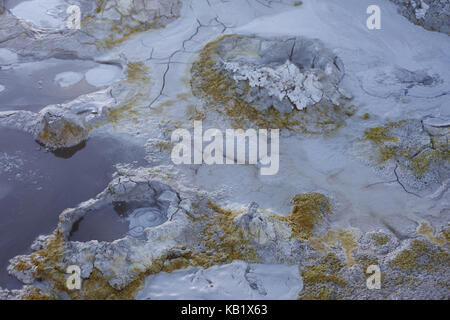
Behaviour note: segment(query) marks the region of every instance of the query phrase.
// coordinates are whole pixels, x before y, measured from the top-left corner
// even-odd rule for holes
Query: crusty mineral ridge
[[[416,229],[400,239],[388,229],[364,233],[357,229],[332,228],[325,220],[334,214],[332,199],[321,193],[301,194],[294,197],[294,206],[288,218],[260,209],[256,203],[237,211],[223,208],[206,198],[206,194],[186,190],[180,191],[144,169],[121,172],[103,193],[73,209],[68,209],[61,214],[59,226],[52,236],[40,236],[32,246],[34,254],[12,258],[8,271],[27,285],[21,292],[3,292],[4,298],[42,299],[47,298],[96,299],[129,299],[152,294],[145,289],[146,278],[151,282],[152,275],[179,270],[206,269],[210,272],[221,271],[220,265],[226,266],[236,261],[251,263],[246,269],[282,264],[299,268],[299,274],[289,276],[297,283],[298,297],[302,299],[446,299],[449,295],[447,272],[450,263],[448,226],[432,226],[424,220]],[[152,214],[156,209],[166,217],[160,224],[141,228],[141,238],[131,234],[111,242],[75,242],[70,240],[70,233],[76,221],[113,202],[141,204],[140,211]],[[69,291],[65,285],[66,276],[65,271],[68,265],[81,266],[83,283],[82,291]],[[366,287],[367,268],[371,265],[381,266],[382,274],[382,289],[372,290]],[[243,284],[248,283],[249,296],[264,297],[264,289],[260,282],[253,283],[248,272],[241,272]]]
[[[412,22],[418,25],[420,25],[429,30],[442,32],[450,35],[450,2],[447,0],[390,0],[399,6],[399,12]]]
[[[289,113],[294,109],[302,110],[309,106],[321,103],[332,103],[337,105],[344,96],[344,92],[340,87],[340,83],[345,73],[342,61],[319,41],[299,37],[293,38],[265,38],[254,36],[233,35],[221,38],[217,42],[209,44],[203,54],[208,54],[207,61],[202,61],[212,68],[209,72],[217,72],[223,74],[235,83],[235,94],[241,96],[244,101],[252,105],[258,110],[266,110],[273,106],[278,112]],[[210,86],[218,85],[214,88],[205,88],[205,84],[194,82],[194,86],[206,91],[221,90],[226,90],[223,80],[221,84],[209,83]],[[194,77],[199,69],[194,68]]]

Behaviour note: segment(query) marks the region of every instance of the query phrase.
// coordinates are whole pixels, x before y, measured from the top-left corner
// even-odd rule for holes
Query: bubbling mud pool
[[[114,164],[121,163],[133,163],[140,166],[144,160],[144,154],[136,148],[123,144],[112,138],[93,137],[84,145],[78,146],[78,150],[70,150],[60,151],[55,154],[48,152],[37,144],[29,134],[10,129],[0,129],[0,283],[0,287],[12,289],[21,287],[20,283],[8,275],[7,271],[8,261],[15,256],[29,252],[30,245],[39,235],[51,233],[57,224],[59,215],[64,209],[72,207],[95,196],[106,188],[115,171]],[[118,233],[117,222],[113,219],[102,219],[91,223],[101,223],[101,227],[106,233],[111,232],[114,236]],[[129,227],[125,224],[123,229],[118,230],[126,232]]]

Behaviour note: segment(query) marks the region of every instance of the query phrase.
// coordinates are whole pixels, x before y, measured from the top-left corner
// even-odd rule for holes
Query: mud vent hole
[[[155,227],[162,224],[167,221],[167,217],[164,208],[149,202],[116,202],[97,210],[89,212],[74,224],[70,233],[70,240],[84,242],[94,240],[111,242],[118,239],[128,236],[140,239],[144,239],[144,230],[149,227]]]

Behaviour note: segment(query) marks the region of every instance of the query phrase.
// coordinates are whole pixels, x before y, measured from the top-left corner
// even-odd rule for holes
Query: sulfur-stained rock
[[[182,5],[182,0],[124,0],[104,1],[80,0],[76,1],[60,0],[42,3],[38,0],[24,1],[16,5],[7,7],[3,7],[0,33],[0,42],[21,51],[23,54],[27,54],[42,58],[48,58],[60,53],[92,58],[98,57],[99,53],[117,46],[123,43],[134,35],[148,30],[164,28],[167,24],[179,18]],[[80,24],[76,26],[73,14],[77,14],[81,13]],[[67,10],[75,4],[79,9]]]
[[[96,196],[61,212],[54,234],[39,236],[31,246],[31,253],[11,258],[8,272],[26,285],[19,291],[0,290],[0,299],[138,299],[171,298],[346,299],[449,299],[449,230],[447,225],[449,176],[448,153],[449,123],[445,106],[447,77],[444,45],[427,40],[428,30],[404,38],[415,26],[399,33],[412,54],[404,54],[388,44],[397,38],[389,36],[385,46],[374,46],[361,24],[345,20],[359,9],[347,3],[284,1],[190,1],[184,11],[181,0],[33,0],[17,2],[37,10],[2,10],[0,1],[0,47],[0,61],[7,69],[18,63],[40,63],[51,58],[96,62],[118,69],[114,84],[106,80],[103,68],[86,69],[83,82],[100,84],[103,89],[45,109],[40,112],[16,111],[0,112],[0,126],[19,128],[34,134],[38,141],[52,151],[79,146],[91,135],[118,138],[121,144],[135,144],[147,150],[147,163],[139,161],[118,164],[111,182]],[[190,128],[192,120],[204,121],[205,128],[287,129],[280,136],[280,173],[274,177],[253,176],[254,166],[224,167],[197,165],[175,166],[170,162],[170,135],[175,129]],[[432,26],[443,1],[414,0],[416,18]],[[71,29],[65,25],[69,3],[81,6],[81,30]],[[353,163],[346,152],[356,139],[369,162],[369,168]],[[82,290],[69,290],[66,284],[70,264],[81,267]],[[317,32],[315,25],[289,30],[298,17],[311,14],[323,28]],[[369,266],[378,266],[381,273],[381,289],[367,288]],[[392,12],[393,6],[386,7],[390,25],[404,25],[404,18]],[[354,116],[356,107],[349,105],[351,95],[344,90],[344,84],[356,94],[355,103],[366,113]],[[267,34],[267,22],[280,22],[270,31],[281,36],[257,36],[250,33]],[[214,37],[237,29],[248,35],[227,35],[201,46]],[[11,190],[0,181],[0,198],[5,199]],[[379,179],[371,169],[379,174],[388,173],[388,179]],[[11,89],[11,83],[4,83],[3,95]],[[401,120],[403,112],[409,117],[422,120]],[[184,19],[168,25],[182,14]],[[300,31],[306,36],[288,36]],[[346,76],[343,60],[351,74]],[[326,43],[307,37],[321,37]],[[388,60],[401,65],[385,65]],[[339,31],[333,39],[333,28]]]

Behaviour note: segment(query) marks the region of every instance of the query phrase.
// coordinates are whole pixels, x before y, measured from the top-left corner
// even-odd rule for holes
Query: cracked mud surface
[[[0,138],[0,207],[7,220],[0,220],[0,245],[17,244],[11,251],[1,251],[0,299],[208,299],[449,299],[449,147],[449,41],[446,22],[435,16],[437,1],[424,0],[431,8],[411,22],[398,13],[397,1],[382,1],[383,29],[369,33],[362,18],[370,1],[353,0],[305,1],[299,6],[295,1],[155,1],[122,1],[76,1],[84,12],[80,31],[64,29],[66,0],[51,0],[52,16],[32,20],[26,8],[36,2],[0,1],[0,49]],[[192,129],[193,120],[203,120],[203,128],[280,128],[280,171],[275,176],[260,176],[258,166],[174,165],[171,160],[171,133],[178,128]],[[67,290],[65,269],[70,265],[81,266],[82,290]],[[383,273],[381,290],[366,289],[367,266],[378,265]],[[58,66],[44,73],[38,69],[55,60]],[[16,69],[31,73],[28,89],[20,90],[28,78]]]

